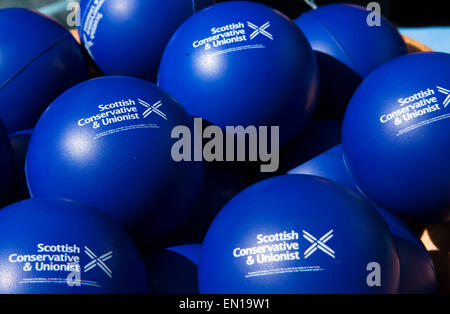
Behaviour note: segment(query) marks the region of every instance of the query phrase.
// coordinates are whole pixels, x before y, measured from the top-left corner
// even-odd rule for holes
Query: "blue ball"
[[[146,265],[147,273],[150,286],[150,293],[155,294],[198,294],[198,283],[197,279],[199,258],[200,258],[201,248],[201,244],[191,244],[161,249],[154,249],[144,254],[144,261]]]
[[[436,292],[436,275],[432,260],[423,244],[404,222],[388,211],[374,205],[378,212],[384,219],[394,237],[395,245],[399,257],[400,265],[400,293],[432,293]],[[356,192],[361,193],[349,173],[344,161],[344,155],[342,145],[338,145],[321,155],[289,172],[289,174],[296,174],[313,175],[329,179],[344,185],[352,189]]]
[[[234,171],[216,163],[205,163],[205,179],[203,188],[192,210],[191,216],[179,230],[169,239],[168,243],[171,244],[202,242],[210,225],[221,209],[224,206],[236,195],[250,185],[246,176],[237,171]]]
[[[316,54],[319,67],[321,93],[317,113],[322,116],[342,118],[348,103],[352,95],[363,79],[379,66],[392,59],[407,54],[407,47],[397,29],[386,19],[381,17],[381,26],[369,26],[367,20],[370,12],[363,7],[349,4],[333,4],[322,6],[315,10],[308,11],[294,21],[306,36]]]
[[[0,119],[0,207],[6,203],[9,196],[10,191],[11,187],[13,159],[13,153],[10,140],[8,137],[6,129],[4,125]]]
[[[81,46],[76,41],[68,30],[54,20],[31,10],[11,8],[0,10],[0,28],[2,32],[0,39],[0,56],[4,61],[0,63],[0,118],[4,122],[9,133],[26,129],[33,128],[39,117],[51,102],[60,94],[72,86],[89,78],[89,71],[87,62]]]
[[[81,23],[78,29],[83,43],[96,63],[106,75],[127,75],[137,77],[156,82],[157,74],[162,54],[167,43],[178,27],[190,16],[197,11],[216,2],[212,0],[173,0],[169,2],[156,0],[108,0],[102,1],[82,0],[80,4]]]
[[[192,116],[200,117],[220,127],[233,126],[280,126],[280,145],[288,143],[299,133],[308,120],[315,107],[318,85],[317,66],[313,51],[304,36],[292,21],[274,9],[258,3],[243,1],[231,1],[214,5],[192,16],[178,29],[166,47],[161,63],[158,78],[160,86],[169,92],[183,104]]]
[[[287,145],[280,150],[279,155],[279,165],[278,170],[274,173],[268,173],[256,172],[251,178],[253,183],[272,177],[280,175],[284,175],[290,170],[298,165],[307,161],[319,155],[335,145],[341,142],[341,137],[342,121],[335,119],[312,119],[297,137]]]
[[[354,190],[359,192],[359,191],[353,179],[350,175],[344,163],[343,150],[342,145],[340,144],[335,146],[316,157],[304,163],[289,171],[288,174],[299,174],[316,176],[325,178],[337,182]]]
[[[360,190],[351,176],[345,162],[343,149],[342,145],[338,145],[311,160],[288,172],[287,174],[308,175],[321,177],[341,184],[364,196],[365,196]],[[393,234],[413,242],[419,246],[424,247],[421,241],[417,237],[398,217],[386,210],[381,208],[375,204],[373,205],[385,220]]]
[[[284,174],[289,170],[300,163],[305,162],[315,157],[341,142],[342,121],[333,119],[320,119],[318,120],[312,120],[299,135],[280,152],[280,174]]]
[[[13,203],[30,198],[30,196],[26,180],[25,171],[25,164],[26,156],[28,149],[29,142],[32,134],[32,130],[25,130],[16,132],[9,135],[10,142],[13,152],[12,182],[8,200],[9,200],[9,203]]]
[[[399,265],[392,238],[386,224],[369,202],[349,189],[331,181],[311,176],[292,175],[277,177],[263,181],[241,192],[223,208],[211,226],[203,244],[199,270],[199,287],[201,293],[254,293],[258,294],[273,293],[394,293],[398,292],[399,276]],[[381,286],[368,286],[372,272],[367,270],[375,261],[381,268]]]
[[[171,132],[177,126],[185,126],[193,132],[193,121],[184,109],[169,95],[152,83],[134,78],[117,76],[100,78],[81,83],[60,96],[41,117],[34,131],[29,146],[26,163],[26,171],[29,189],[33,197],[55,197],[79,200],[98,208],[126,227],[141,246],[162,240],[180,226],[189,215],[189,210],[201,188],[203,177],[203,168],[200,162],[175,162],[171,155],[172,145]]]
[[[400,294],[432,294],[437,292],[437,280],[435,268],[431,258],[427,251],[420,246],[417,246],[414,242],[408,241],[400,237],[394,237],[396,248],[399,256],[401,273],[400,278]]]
[[[0,241],[0,293],[29,294],[37,294],[110,293],[146,293],[148,289],[145,267],[142,258],[131,239],[121,227],[113,223],[96,209],[77,202],[64,200],[34,199],[13,204],[0,211],[0,237],[5,240]]]
[[[349,105],[345,118],[343,130],[343,143],[346,163],[355,182],[365,195],[380,206],[400,215],[408,217],[424,222],[445,222],[450,220],[450,165],[447,160],[450,153],[450,142],[447,135],[450,131],[450,74],[442,70],[450,67],[450,55],[443,53],[418,53],[399,58],[384,65],[375,71],[363,82],[354,95]]]

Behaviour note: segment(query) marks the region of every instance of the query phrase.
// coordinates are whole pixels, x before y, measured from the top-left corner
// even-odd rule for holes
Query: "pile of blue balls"
[[[33,10],[10,8],[0,10],[0,232],[0,293],[29,294],[148,294],[367,294],[438,293],[438,275],[426,246],[420,239],[425,224],[450,230],[450,54],[429,52],[411,54],[395,26],[383,17],[379,26],[367,24],[368,9],[350,4],[327,5],[304,13],[294,21],[268,6],[251,1],[175,0],[167,1],[139,0],[80,0],[78,39],[57,21]],[[255,143],[250,142],[254,134],[260,139]]]

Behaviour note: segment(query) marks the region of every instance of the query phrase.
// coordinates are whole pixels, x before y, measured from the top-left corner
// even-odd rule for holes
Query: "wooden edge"
[[[77,29],[74,29],[70,30],[70,31],[73,36],[77,41],[77,42],[81,44],[80,38],[78,33]]]
[[[410,53],[421,52],[429,52],[433,51],[431,48],[412,38],[408,36],[404,35],[402,35],[403,38],[408,48],[408,52]]]

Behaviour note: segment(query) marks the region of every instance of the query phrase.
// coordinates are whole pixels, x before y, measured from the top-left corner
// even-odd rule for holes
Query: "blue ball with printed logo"
[[[105,0],[101,1],[87,0],[81,0],[80,5],[81,22],[78,29],[82,42],[96,63],[106,75],[125,75],[137,77],[151,81],[156,82],[161,56],[168,41],[179,26],[189,17],[199,10],[213,4],[216,0],[172,0],[168,1],[154,0]]]
[[[435,293],[437,290],[436,272],[432,260],[425,247],[416,234],[400,219],[390,212],[375,205],[374,206],[386,222],[394,238],[394,241],[400,263],[400,288],[399,292],[404,294],[411,293]],[[357,193],[361,193],[349,173],[344,161],[344,153],[341,144],[328,151],[290,171],[289,174],[302,174],[319,176],[340,183],[352,189]]]
[[[382,66],[365,79],[352,98],[345,117],[343,131],[343,145],[346,164],[357,185],[365,195],[378,205],[399,215],[411,218],[421,222],[445,222],[450,220],[450,164],[447,159],[450,154],[450,140],[448,136],[450,129],[450,72],[443,70],[450,68],[450,54],[440,53],[419,53],[398,58]]]
[[[132,294],[149,292],[145,266],[138,250],[126,231],[95,208],[74,201],[50,199],[32,199],[10,205],[0,211],[0,235],[4,240],[0,242],[0,294],[61,294],[128,293]]]
[[[336,182],[343,185],[364,196],[351,176],[345,163],[344,158],[344,154],[342,145],[338,145],[309,161],[290,171],[289,174],[296,175],[308,175],[320,177]],[[392,233],[397,236],[414,243],[424,249],[423,245],[417,237],[400,219],[390,212],[375,205],[374,206],[386,221]]]
[[[146,245],[163,240],[184,223],[189,216],[191,206],[196,199],[203,183],[203,167],[201,163],[189,161],[190,155],[184,160],[179,151],[189,150],[194,134],[192,119],[177,101],[154,84],[136,78],[117,76],[109,76],[95,79],[79,84],[56,99],[38,121],[30,141],[26,161],[26,172],[29,189],[32,197],[55,197],[79,200],[98,208],[126,227],[139,245]],[[179,149],[175,144],[183,142],[187,145]],[[180,140],[172,139],[172,133],[179,136]]]
[[[295,22],[305,35],[312,47],[318,60],[321,92],[317,108],[316,115],[342,119],[351,96],[362,81],[366,77],[375,69],[390,60],[407,54],[407,47],[396,27],[378,12],[369,11],[364,7],[357,5],[340,3],[321,6],[317,9],[308,11],[297,18]]]
[[[241,192],[224,207],[211,226],[204,240],[199,268],[199,288],[201,293],[273,294],[326,293],[397,293],[399,286],[399,263],[391,235],[387,226],[382,218],[366,199],[346,187],[331,181],[317,177],[302,175],[288,175],[265,180]]]
[[[200,117],[224,129],[228,126],[279,126],[281,146],[287,144],[301,131],[314,110],[318,91],[317,63],[311,47],[302,33],[291,20],[272,8],[254,2],[244,1],[231,1],[217,4],[199,12],[187,20],[176,32],[166,47],[160,66],[158,80],[159,85],[170,93],[183,104],[192,116]]]
[[[0,118],[4,123],[9,134],[26,129],[33,128],[39,117],[53,100],[67,89],[89,78],[88,57],[82,48],[68,30],[54,19],[45,16],[35,11],[19,8],[0,9]]]

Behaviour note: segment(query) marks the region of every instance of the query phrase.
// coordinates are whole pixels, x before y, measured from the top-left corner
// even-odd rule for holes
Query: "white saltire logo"
[[[83,35],[85,45],[84,43],[84,45],[90,56],[93,57],[93,55],[91,51],[91,47],[94,46],[94,42],[88,39],[86,35],[84,33]]]
[[[104,254],[99,257],[97,257],[95,253],[87,247],[85,245],[85,253],[90,257],[92,261],[88,263],[88,264],[84,266],[84,272],[87,272],[94,268],[98,266],[101,269],[111,278],[112,278],[112,272],[109,267],[105,264],[106,261],[112,258],[112,251],[110,251]]]
[[[250,22],[247,22],[247,24],[250,28],[254,30],[254,32],[249,35],[251,36],[249,36],[251,40],[258,36],[260,34],[272,40],[273,40],[273,35],[266,30],[268,28],[271,26],[270,22],[266,22],[266,23],[259,27],[254,24]]]
[[[448,95],[444,101],[443,104],[444,108],[445,108],[449,105],[450,101],[450,90],[446,89],[442,87],[437,86],[437,90],[441,93],[445,95]]]
[[[164,119],[167,120],[167,118],[166,114],[162,112],[159,108],[163,105],[161,100],[152,105],[140,99],[138,99],[139,103],[143,106],[147,108],[147,109],[143,114],[143,118],[147,118],[151,113],[154,113],[158,115]]]
[[[318,239],[309,233],[307,231],[303,230],[303,237],[312,244],[304,253],[304,257],[305,259],[309,257],[315,252],[319,249],[320,250],[334,259],[335,257],[335,251],[325,244],[327,242],[334,236],[333,232],[335,230],[331,230],[324,235],[319,239]]]

